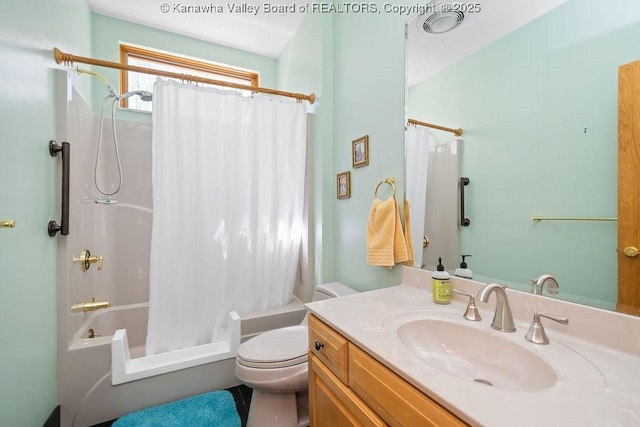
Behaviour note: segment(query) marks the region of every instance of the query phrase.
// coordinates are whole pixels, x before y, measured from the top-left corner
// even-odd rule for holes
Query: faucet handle
[[[103,255],[96,256],[92,256],[88,249],[82,249],[79,257],[73,257],[72,260],[75,263],[80,263],[82,271],[87,271],[92,263],[96,263],[99,271],[102,271],[103,265]]]
[[[475,300],[475,298],[473,295],[455,288],[451,288],[452,292],[469,297],[468,305],[464,314],[463,317],[464,318],[471,321],[480,321],[481,319]]]
[[[543,317],[557,322],[565,325],[569,323],[569,319],[563,316],[558,316],[535,312],[533,318],[533,320],[525,337],[526,340],[532,342],[536,344],[541,344],[546,345],[550,342],[542,325],[540,318]]]

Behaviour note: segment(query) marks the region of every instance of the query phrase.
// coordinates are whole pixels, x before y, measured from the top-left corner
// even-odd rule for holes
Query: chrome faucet
[[[532,290],[534,294],[541,295],[544,287],[544,284],[547,283],[547,293],[554,295],[558,293],[559,285],[555,277],[549,274],[545,274],[536,279],[531,279],[532,285]]]
[[[488,302],[490,294],[495,292],[497,300],[495,312],[491,327],[494,329],[505,332],[515,332],[516,330],[505,290],[505,286],[496,283],[492,283],[482,288],[478,293],[476,297],[480,302]]]

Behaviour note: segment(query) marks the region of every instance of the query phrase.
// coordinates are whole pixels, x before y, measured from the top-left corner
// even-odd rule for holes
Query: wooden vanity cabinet
[[[366,353],[333,329],[311,314],[309,320],[309,389],[310,427],[389,426],[409,427],[414,426],[466,426],[464,422]]]

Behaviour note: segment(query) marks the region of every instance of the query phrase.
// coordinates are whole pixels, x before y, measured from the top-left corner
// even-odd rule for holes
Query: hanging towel
[[[367,229],[367,264],[381,266],[391,268],[394,264],[394,258],[393,254],[394,244],[395,222],[395,207],[394,198],[390,197],[384,202],[376,198],[372,202]]]
[[[410,213],[409,202],[405,195],[403,212],[404,214],[404,235],[408,254],[408,258],[405,264],[408,265],[414,265],[415,255],[412,241],[410,219]]]
[[[395,263],[407,261],[408,255],[406,243],[402,229],[398,207],[395,197],[391,196],[385,202],[375,198],[371,207],[367,229],[367,264],[381,266],[388,268],[392,268]]]
[[[394,195],[395,215],[395,222],[394,245],[394,263],[403,263],[409,260],[409,255],[406,241],[402,226],[399,209],[397,202]]]

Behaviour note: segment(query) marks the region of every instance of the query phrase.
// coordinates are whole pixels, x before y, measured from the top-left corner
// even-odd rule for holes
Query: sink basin
[[[470,323],[469,324],[436,318],[418,318],[397,324],[396,334],[400,341],[406,348],[433,367],[454,376],[501,389],[508,390],[535,391],[551,387],[558,379],[556,372],[548,363],[532,352],[510,340],[502,337],[492,330],[479,328]]]

